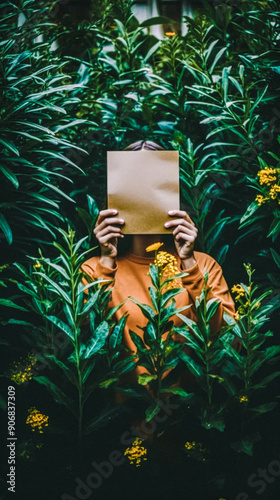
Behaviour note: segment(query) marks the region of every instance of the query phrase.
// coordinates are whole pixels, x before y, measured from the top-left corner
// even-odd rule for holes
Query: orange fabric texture
[[[110,280],[114,280],[113,284],[111,306],[115,307],[130,296],[133,297],[143,304],[147,304],[152,306],[148,289],[151,285],[151,281],[148,275],[149,270],[149,266],[154,260],[154,256],[142,257],[131,254],[118,257],[116,267],[111,269],[101,264],[99,257],[93,257],[84,262],[82,268],[92,279],[101,278]],[[203,273],[208,272],[209,276],[207,285],[212,288],[207,297],[208,300],[214,297],[221,302],[212,320],[211,327],[212,332],[215,333],[223,324],[223,311],[227,311],[230,315],[234,315],[235,311],[234,304],[230,294],[220,266],[213,258],[206,254],[199,252],[194,252],[194,256],[197,262],[195,266],[185,272],[189,274],[181,280],[185,290],[176,297],[177,308],[186,305],[191,305],[183,314],[196,321],[195,306],[195,299],[200,296],[204,284]],[[130,300],[128,300],[117,312],[115,317],[119,320],[126,311],[129,315],[124,333],[124,344],[133,351],[135,351],[135,347],[129,335],[129,328],[143,338],[143,332],[139,327],[145,326],[147,322],[139,307]],[[173,319],[175,326],[181,326],[182,321],[174,315]],[[178,269],[182,269],[180,259],[176,256],[178,263]]]

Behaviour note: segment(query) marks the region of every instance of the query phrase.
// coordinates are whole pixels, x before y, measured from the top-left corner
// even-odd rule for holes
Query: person
[[[115,307],[129,297],[133,297],[143,304],[151,304],[149,289],[151,283],[148,275],[149,267],[153,262],[154,256],[146,252],[147,247],[163,239],[162,235],[152,234],[130,235],[130,248],[123,253],[119,253],[119,242],[128,236],[122,233],[126,221],[119,217],[117,209],[110,207],[100,212],[94,232],[100,248],[100,256],[94,256],[83,263],[82,268],[92,279],[102,278],[113,281],[111,307]],[[220,265],[210,256],[194,249],[198,232],[194,223],[187,212],[183,210],[173,210],[168,212],[165,224],[166,228],[172,229],[172,235],[167,235],[167,249],[170,253],[176,257],[178,270],[187,274],[181,279],[184,291],[176,297],[177,307],[192,305],[183,313],[193,320],[196,321],[195,301],[200,295],[204,285],[204,272],[208,272],[208,281],[207,285],[210,289],[207,299],[215,298],[221,302],[211,322],[211,330],[214,334],[224,325],[223,316],[224,310],[233,317],[235,313],[234,303],[232,299]],[[117,321],[127,312],[128,318],[124,331],[123,342],[130,351],[135,352],[135,347],[128,330],[133,331],[143,338],[143,331],[140,327],[144,327],[147,321],[138,306],[132,300],[127,300],[116,313]],[[151,141],[139,141],[126,148],[127,150],[164,149]],[[138,365],[135,370],[135,382],[138,374],[147,371]],[[182,322],[176,315],[173,320],[175,326],[181,326]]]

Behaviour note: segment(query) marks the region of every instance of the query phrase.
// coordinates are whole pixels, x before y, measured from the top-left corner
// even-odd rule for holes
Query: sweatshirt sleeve
[[[219,330],[224,323],[223,316],[223,312],[225,311],[232,316],[235,314],[235,307],[221,268],[219,264],[213,259],[205,254],[202,254],[205,258],[203,263],[201,259],[197,259],[196,265],[186,271],[188,275],[182,278],[183,285],[187,290],[190,298],[190,302],[194,304],[197,297],[199,297],[202,291],[204,283],[203,273],[208,272],[208,279],[207,286],[211,288],[207,296],[207,300],[215,298],[221,302],[214,316],[211,321],[211,329],[213,333]]]
[[[83,271],[92,279],[98,279],[102,278],[111,281],[115,279],[115,276],[118,268],[117,264],[114,269],[105,266],[100,262],[100,258],[96,257],[92,257],[83,263],[81,267],[82,271]],[[85,285],[88,283],[85,277],[82,281]]]

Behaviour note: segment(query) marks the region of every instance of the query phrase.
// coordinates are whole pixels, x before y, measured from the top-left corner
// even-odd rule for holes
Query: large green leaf
[[[195,362],[193,358],[192,358],[187,354],[184,352],[182,351],[178,353],[178,354],[181,360],[185,363],[187,367],[193,375],[197,378],[201,378],[204,374],[202,367],[196,362]]]
[[[172,289],[168,290],[162,294],[161,301],[161,306],[164,307],[165,307],[168,302],[173,298],[183,292],[184,292],[184,288],[175,288],[177,289]]]
[[[59,328],[59,330],[63,331],[72,341],[75,341],[75,338],[74,329],[73,329],[67,325],[61,320],[58,318],[54,316],[46,316],[46,317],[48,320]]]
[[[110,327],[107,321],[104,321],[94,330],[93,335],[86,347],[80,352],[80,355],[81,359],[87,359],[89,358],[98,352],[104,345],[109,334],[110,328]]]
[[[154,417],[159,412],[160,408],[159,404],[160,403],[156,402],[154,404],[147,408],[145,412],[146,416],[146,420],[147,422],[151,421]]]
[[[169,24],[173,22],[172,21],[170,18],[163,16],[157,16],[148,19],[142,22],[140,26],[145,27],[147,27],[155,25]]]
[[[72,305],[71,299],[67,293],[62,289],[60,285],[59,285],[47,275],[43,273],[39,272],[35,272],[33,273],[39,275],[50,284],[52,285],[52,290],[61,297],[67,302],[71,305]]]
[[[129,297],[130,301],[131,300],[139,307],[146,318],[151,321],[154,321],[155,317],[155,313],[153,309],[148,305],[143,304],[141,303],[136,299],[132,297]]]
[[[0,214],[0,228],[3,232],[6,239],[9,245],[11,245],[13,241],[13,236],[11,228],[7,221],[5,217],[1,212]]]
[[[126,316],[122,316],[119,322],[114,328],[110,336],[109,340],[109,344],[110,348],[115,349],[119,346],[121,345],[123,337],[123,331],[128,317]]]

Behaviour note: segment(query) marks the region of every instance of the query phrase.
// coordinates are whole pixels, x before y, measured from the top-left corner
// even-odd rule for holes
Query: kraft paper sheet
[[[127,234],[164,234],[172,232],[164,227],[164,223],[170,218],[168,214],[168,210],[179,210],[180,206],[179,195],[179,151],[143,151],[111,151],[107,153],[107,181],[108,207],[117,209],[121,218],[125,221],[123,232]]]

